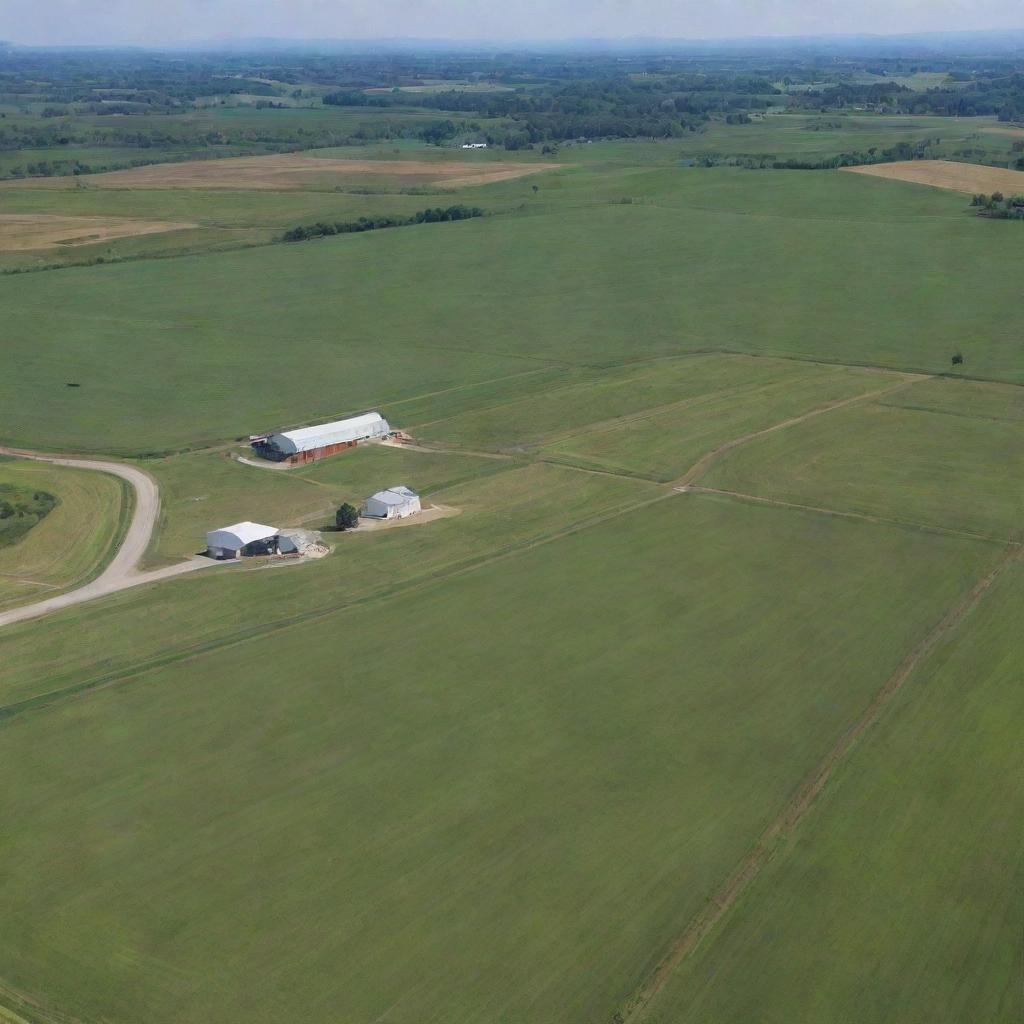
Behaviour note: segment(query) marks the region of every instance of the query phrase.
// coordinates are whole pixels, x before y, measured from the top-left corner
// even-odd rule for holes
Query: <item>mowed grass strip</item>
[[[105,474],[27,461],[0,459],[0,481],[49,492],[58,498],[58,504],[44,519],[13,545],[0,547],[0,609],[37,600],[85,581],[96,573],[111,556],[122,528],[126,525],[131,500],[118,478]]]
[[[904,655],[999,556],[994,545],[679,494],[637,512],[425,589],[205,656],[7,723],[0,758],[0,796],[5,807],[0,932],[6,983],[80,1019],[111,1021],[375,1021],[383,1015],[399,1024],[509,1019],[581,1022],[608,1019],[805,775],[857,716]]]
[[[745,381],[741,361],[739,382],[735,387],[720,386],[690,400],[578,432],[543,448],[546,457],[583,467],[630,474],[666,481],[679,477],[701,457],[725,443],[833,403],[900,385],[900,376],[869,371],[766,360]]]
[[[1019,397],[999,388],[983,400],[984,386],[954,382],[925,382],[888,397],[881,403],[870,403],[840,410],[757,440],[729,454],[701,481],[706,486],[781,500],[984,534],[993,538],[1021,540],[1024,503],[1024,447],[1017,413]]]
[[[1015,1024],[1023,1015],[1020,920],[1024,919],[1024,801],[1020,784],[1024,763],[1017,724],[1024,710],[1020,680],[1024,666],[1018,637],[1024,606],[1024,573],[1019,563],[1004,573],[952,639],[910,678],[887,715],[840,770],[796,832],[788,838],[722,927],[677,972],[642,1021],[702,1024],[818,1024],[822,1021],[905,1022]]]

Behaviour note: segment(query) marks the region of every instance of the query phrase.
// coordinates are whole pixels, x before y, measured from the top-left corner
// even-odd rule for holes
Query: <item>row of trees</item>
[[[976,208],[979,216],[995,219],[1019,219],[1024,220],[1024,195],[1015,195],[1007,197],[998,191],[989,195],[977,194],[972,197],[971,207]]]
[[[301,241],[312,238],[339,234],[354,233],[426,223],[448,222],[479,217],[485,213],[482,209],[459,204],[444,208],[439,207],[422,210],[410,216],[387,215],[375,217],[361,217],[357,220],[344,222],[320,222],[310,225],[301,225],[287,231],[282,236],[281,240],[287,242]]]

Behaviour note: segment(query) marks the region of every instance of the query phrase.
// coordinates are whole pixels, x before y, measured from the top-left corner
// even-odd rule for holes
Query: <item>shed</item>
[[[378,492],[365,500],[364,507],[364,513],[367,517],[386,519],[404,518],[421,510],[421,502],[418,494],[405,485],[398,485]]]
[[[274,553],[277,549],[278,528],[248,521],[244,521],[239,523],[212,531],[207,533],[207,554],[214,559],[233,558],[248,555]]]
[[[379,412],[371,412],[333,422],[271,434],[265,444],[282,458],[323,449],[350,444],[366,439],[386,436],[390,431],[388,423]]]
[[[318,532],[299,528],[287,528],[281,530],[278,536],[278,549],[280,554],[304,554],[321,543],[321,537]]]

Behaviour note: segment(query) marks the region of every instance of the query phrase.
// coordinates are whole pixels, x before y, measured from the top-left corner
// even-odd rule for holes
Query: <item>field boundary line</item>
[[[828,403],[804,413],[723,443],[700,458],[684,475],[673,482],[675,487],[689,487],[701,478],[723,457],[731,451],[756,439],[807,421],[830,412],[856,404],[869,401],[928,379],[931,375],[904,375],[902,380],[885,388]]]
[[[1017,548],[1022,546],[1021,542],[1010,538],[995,537],[938,525],[887,517],[874,514],[816,506],[753,494],[697,485],[689,485],[678,489],[682,493],[719,495],[744,501],[844,518],[849,518],[881,525],[889,525],[947,536],[952,536]]]
[[[625,1004],[623,1018],[628,1022],[644,1011],[664,987],[677,967],[690,955],[723,919],[760,874],[782,839],[799,824],[833,776],[863,736],[878,722],[913,672],[960,624],[975,608],[1006,568],[1020,557],[1019,547],[1009,547],[990,570],[959,599],[900,663],[852,726],[844,732],[823,759],[799,785],[791,797],[763,831],[753,846],[683,931],[670,945],[667,951]]]

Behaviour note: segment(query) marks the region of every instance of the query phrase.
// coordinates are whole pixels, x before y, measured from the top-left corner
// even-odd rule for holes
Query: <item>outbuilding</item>
[[[245,521],[207,533],[207,553],[210,558],[226,559],[252,555],[275,554],[278,549],[278,531],[276,527]]]
[[[276,461],[287,461],[294,464],[314,461],[354,446],[360,441],[386,437],[390,432],[389,424],[379,412],[369,412],[358,416],[309,427],[275,433],[254,442],[253,446],[259,454]]]
[[[364,513],[367,517],[383,519],[398,519],[407,517],[421,511],[421,502],[418,494],[405,485],[399,485],[378,492],[366,499],[364,506]]]

